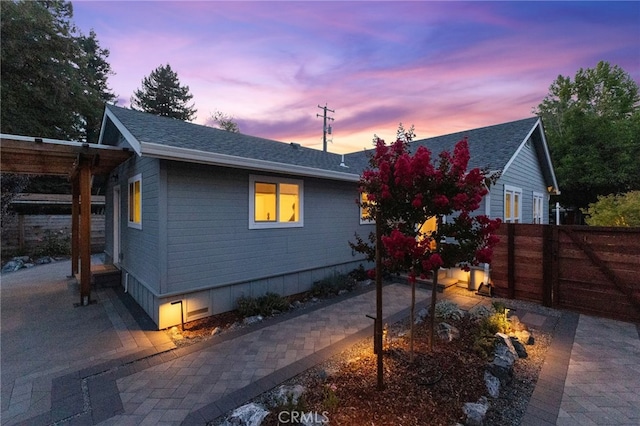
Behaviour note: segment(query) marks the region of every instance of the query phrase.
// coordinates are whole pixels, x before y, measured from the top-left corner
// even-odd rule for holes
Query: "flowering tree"
[[[380,278],[383,269],[389,272],[408,272],[412,286],[411,323],[413,327],[415,299],[415,283],[417,277],[426,278],[432,275],[434,280],[431,299],[430,348],[434,345],[434,318],[438,269],[442,267],[460,267],[467,270],[473,265],[490,262],[494,245],[498,242],[498,238],[492,234],[500,224],[500,219],[491,220],[487,216],[471,214],[480,207],[481,200],[497,177],[477,168],[467,171],[469,153],[467,140],[463,139],[456,144],[453,153],[442,152],[435,162],[427,148],[421,146],[412,155],[408,146],[414,135],[411,130],[397,138],[396,142],[388,146],[379,138],[374,139],[376,147],[369,161],[369,168],[364,171],[359,182],[359,192],[365,195],[357,202],[375,221],[381,247],[371,247],[375,236],[371,236],[368,243],[356,234],[356,243],[350,243],[354,249],[372,256],[376,249],[380,252],[380,260],[377,264],[375,274]],[[426,230],[423,226],[431,218],[435,218],[436,226]],[[411,337],[411,357],[413,354],[413,331]]]

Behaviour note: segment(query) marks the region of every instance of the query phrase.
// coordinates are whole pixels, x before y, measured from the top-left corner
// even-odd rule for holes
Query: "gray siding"
[[[266,280],[265,285],[253,286],[251,291],[281,291],[291,294],[285,287],[299,287],[284,279],[276,277],[358,260],[352,253],[348,243],[356,230],[363,227],[359,225],[359,211],[355,201],[357,194],[355,184],[304,178],[304,226],[300,228],[268,229],[249,229],[249,171],[167,162],[167,283],[163,293],[185,292],[201,289]],[[292,176],[281,176],[297,179]]]
[[[122,258],[120,264],[122,268],[136,279],[140,284],[148,287],[154,293],[160,293],[159,254],[159,235],[161,234],[159,226],[159,195],[161,191],[159,160],[150,158],[139,158],[135,156],[118,168],[118,183],[121,188],[121,204],[120,226]],[[128,179],[141,173],[142,181],[142,229],[138,229],[128,226]],[[110,212],[108,218],[109,227],[107,231],[108,235],[112,235],[112,226],[113,220]],[[109,239],[108,249],[113,253],[113,240],[112,236]],[[106,196],[112,197],[114,190],[110,187]]]
[[[533,192],[537,192],[543,194],[543,223],[548,223],[548,193],[540,165],[535,152],[532,141],[523,147],[507,170],[500,178],[496,184],[491,188],[490,198],[491,217],[504,219],[504,191],[505,185],[509,185],[522,189],[521,211],[521,223],[533,223]]]

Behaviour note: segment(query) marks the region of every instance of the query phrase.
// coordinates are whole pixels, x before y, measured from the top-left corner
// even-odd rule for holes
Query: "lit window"
[[[141,178],[141,173],[128,180],[128,225],[133,228],[142,229],[142,224],[141,222],[142,218]]]
[[[250,180],[250,214],[249,229],[296,227],[303,227],[303,184],[301,180],[297,180],[251,175]]]
[[[519,223],[521,219],[520,207],[522,195],[522,190],[518,188],[507,185],[505,185],[504,194],[504,205],[505,209],[504,214],[504,221],[508,223]]]
[[[375,222],[375,220],[371,215],[369,208],[360,206],[360,224],[370,224],[374,222]],[[368,201],[368,194],[364,193],[361,193],[360,197],[361,201],[361,203],[364,203]]]
[[[543,200],[544,195],[541,193],[533,192],[533,223],[539,223],[537,224],[543,223]]]

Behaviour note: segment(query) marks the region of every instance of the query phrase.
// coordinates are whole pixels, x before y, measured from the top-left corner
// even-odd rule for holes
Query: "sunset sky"
[[[407,127],[413,123],[419,139],[528,117],[548,92],[548,87],[560,74],[573,77],[579,68],[593,68],[601,59],[620,66],[640,83],[640,2],[440,2],[422,1],[400,2],[334,2],[102,1],[73,1],[75,23],[85,35],[93,28],[102,47],[110,50],[109,62],[115,74],[109,78],[110,87],[119,97],[118,105],[129,107],[131,94],[141,86],[142,79],[159,65],[170,64],[183,85],[189,86],[198,113],[195,122],[205,124],[216,109],[233,116],[243,133],[322,149],[322,124],[320,104],[334,110],[333,141],[328,150],[342,154],[370,147],[374,133],[390,141],[400,121]]]

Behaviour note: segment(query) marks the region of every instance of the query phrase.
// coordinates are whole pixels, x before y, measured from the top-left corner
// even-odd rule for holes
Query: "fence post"
[[[558,249],[559,251],[558,232],[558,225],[543,225],[543,305],[549,307],[553,307],[558,304],[559,266]]]
[[[515,299],[515,223],[507,223],[507,241],[508,245],[507,258],[507,266],[508,274],[507,281],[508,299]]]

